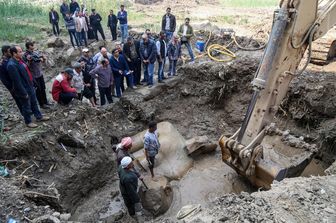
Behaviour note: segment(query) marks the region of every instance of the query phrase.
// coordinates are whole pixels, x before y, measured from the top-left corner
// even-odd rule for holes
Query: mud
[[[165,84],[156,85],[153,89],[141,88],[134,91],[127,90],[119,102],[99,109],[92,109],[84,103],[76,103],[68,107],[55,106],[49,111],[43,111],[52,117],[52,121],[43,124],[36,130],[27,130],[21,121],[15,118],[12,114],[18,114],[13,103],[8,103],[6,124],[12,128],[1,145],[0,156],[2,160],[17,160],[3,163],[13,172],[10,178],[1,178],[0,203],[0,221],[5,221],[10,215],[23,221],[56,212],[72,214],[70,220],[82,222],[133,222],[127,214],[119,193],[115,159],[111,146],[111,138],[114,143],[126,136],[132,136],[146,129],[146,124],[148,120],[167,121],[173,124],[184,139],[190,139],[196,136],[207,135],[210,142],[216,143],[221,134],[232,135],[239,127],[242,121],[251,96],[251,89],[250,85],[262,54],[261,52],[239,52],[237,60],[227,63],[214,63],[203,57],[197,64],[181,66],[178,70],[179,77],[167,80]],[[171,207],[157,222],[176,222],[174,217],[183,206],[189,204],[201,204],[205,209],[201,216],[197,216],[196,222],[208,222],[213,220],[233,222],[279,221],[278,216],[285,215],[284,219],[307,222],[311,219],[318,220],[332,219],[334,200],[331,194],[335,181],[334,176],[323,178],[300,178],[274,185],[274,191],[250,194],[241,191],[251,192],[255,191],[250,184],[223,163],[218,150],[209,154],[203,154],[195,158],[193,166],[189,166],[179,177],[169,177],[174,196]],[[302,79],[298,78],[293,83],[287,99],[283,104],[283,111],[287,113],[286,119],[279,113],[278,120],[287,121],[295,128],[294,132],[310,134],[306,127],[308,122],[312,137],[304,137],[311,141],[316,136],[320,136],[317,145],[332,149],[335,141],[333,123],[335,111],[329,103],[333,101],[334,93],[332,84],[334,80],[331,74],[321,74],[317,77],[306,73]],[[56,52],[53,63],[70,64],[77,53],[62,49]],[[326,167],[318,164],[306,168],[304,176],[320,174]],[[51,68],[46,75],[48,81],[56,74],[51,62]],[[289,191],[289,197],[281,198],[279,204],[275,203],[283,191]],[[328,197],[320,195],[314,185],[323,188]],[[301,205],[307,205],[312,214],[305,215],[306,211]],[[287,206],[295,209],[282,211]],[[141,147],[141,143],[135,143],[135,147]],[[314,172],[317,167],[321,167],[318,173]],[[316,214],[319,210],[324,216]],[[311,193],[307,188],[313,188]],[[307,201],[313,201],[310,206]],[[246,213],[246,209],[253,210]],[[140,135],[138,141],[142,140]]]

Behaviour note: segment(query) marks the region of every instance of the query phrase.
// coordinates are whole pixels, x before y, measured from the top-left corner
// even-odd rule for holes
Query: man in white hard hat
[[[136,218],[135,214],[140,212],[141,214],[142,206],[140,202],[140,198],[137,192],[138,186],[138,178],[137,174],[133,171],[134,167],[132,160],[132,158],[128,156],[126,156],[121,160],[121,164],[119,167],[118,172],[120,180],[120,190],[126,206],[131,217]]]

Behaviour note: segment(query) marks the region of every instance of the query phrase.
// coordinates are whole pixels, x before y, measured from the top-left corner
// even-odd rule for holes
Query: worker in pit
[[[158,137],[157,128],[157,123],[153,121],[150,121],[148,125],[148,130],[145,135],[144,138],[144,143],[145,155],[149,165],[148,166],[150,170],[152,178],[154,178],[154,172],[153,170],[155,162],[155,156],[157,155],[160,148],[160,145]]]
[[[121,160],[121,164],[118,169],[118,173],[120,178],[120,191],[123,198],[125,204],[128,210],[130,216],[136,219],[137,219],[137,216],[142,215],[142,206],[140,202],[140,198],[137,192],[138,186],[138,177],[136,173],[134,171],[134,165],[131,157],[127,156],[126,156]]]
[[[132,141],[131,137],[124,137],[119,144],[113,145],[112,148],[115,153],[116,153],[117,159],[117,165],[119,166],[121,164],[121,160],[126,156],[130,156],[129,152],[127,152],[131,149],[132,145]]]

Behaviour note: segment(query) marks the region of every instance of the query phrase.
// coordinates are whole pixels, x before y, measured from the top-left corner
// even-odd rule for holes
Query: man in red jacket
[[[52,96],[55,101],[62,105],[68,105],[74,98],[78,98],[78,97],[76,89],[71,87],[70,82],[74,74],[73,69],[69,68],[67,68],[57,76],[56,77],[53,83],[52,90]]]

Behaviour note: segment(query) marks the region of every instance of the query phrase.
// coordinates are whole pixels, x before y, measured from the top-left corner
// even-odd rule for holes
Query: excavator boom
[[[289,135],[287,131],[283,132],[275,127],[272,121],[282,101],[286,95],[291,81],[296,75],[300,75],[307,66],[310,59],[312,42],[326,33],[336,22],[336,0],[281,0],[279,8],[275,10],[272,30],[267,47],[255,76],[253,83],[253,94],[241,127],[233,136],[229,138],[222,136],[219,142],[222,150],[222,157],[223,161],[232,167],[239,173],[249,178],[252,183],[261,187],[269,188],[274,180],[281,180],[286,177],[296,176],[301,173],[311,160],[316,149],[313,145],[306,144],[301,138],[294,139]],[[309,56],[302,69],[297,70],[307,48]],[[293,162],[293,157],[297,157],[296,162]]]

